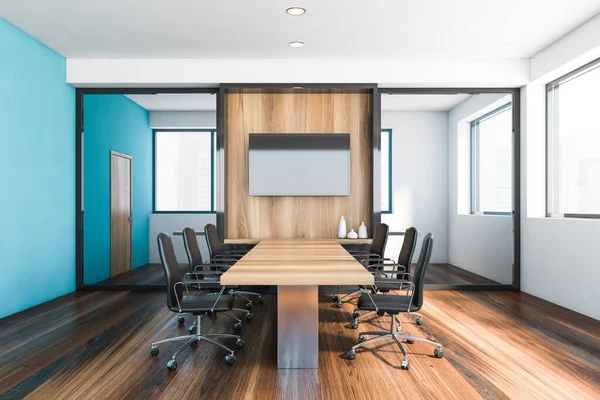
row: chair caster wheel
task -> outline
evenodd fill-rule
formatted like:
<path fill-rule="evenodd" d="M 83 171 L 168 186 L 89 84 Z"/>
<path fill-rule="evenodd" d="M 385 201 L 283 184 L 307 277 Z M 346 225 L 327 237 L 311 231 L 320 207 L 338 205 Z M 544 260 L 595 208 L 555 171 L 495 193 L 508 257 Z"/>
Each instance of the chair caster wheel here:
<path fill-rule="evenodd" d="M 217 314 L 211 311 L 208 311 L 206 314 L 208 318 L 212 318 Z"/>
<path fill-rule="evenodd" d="M 442 348 L 436 348 L 434 351 L 434 356 L 438 358 L 442 358 L 444 357 L 444 353 Z"/>
<path fill-rule="evenodd" d="M 355 319 L 350 325 L 351 328 L 356 329 L 358 328 L 358 323 Z"/>
<path fill-rule="evenodd" d="M 380 311 L 378 311 L 377 314 L 377 316 L 384 316 L 384 312 Z"/>
<path fill-rule="evenodd" d="M 175 360 L 170 360 L 167 364 L 167 368 L 171 371 L 175 371 L 177 368 L 177 364 Z"/>
<path fill-rule="evenodd" d="M 253 303 L 252 302 L 248 302 L 246 305 L 246 309 L 248 310 L 252 310 L 253 306 Z"/>
<path fill-rule="evenodd" d="M 153 356 L 157 356 L 159 353 L 159 349 L 156 347 L 152 347 L 150 353 Z"/>
<path fill-rule="evenodd" d="M 230 365 L 234 364 L 236 362 L 236 358 L 232 353 L 231 355 L 227 355 L 225 358 L 226 363 Z"/>
<path fill-rule="evenodd" d="M 396 329 L 398 333 L 399 332 L 403 331 L 403 327 L 402 326 L 398 326 Z"/>
<path fill-rule="evenodd" d="M 406 343 L 410 344 L 414 344 L 414 340 L 410 339 L 409 339 L 405 341 L 407 342 Z"/>
<path fill-rule="evenodd" d="M 361 315 L 356 311 L 355 310 L 352 314 L 352 318 L 355 319 L 359 317 Z"/>
<path fill-rule="evenodd" d="M 180 323 L 180 325 L 185 323 L 185 318 L 182 316 L 178 316 L 177 321 L 179 325 Z"/>
<path fill-rule="evenodd" d="M 259 304 L 263 304 L 264 302 L 264 298 L 263 296 L 259 296 L 258 299 Z"/>
<path fill-rule="evenodd" d="M 243 339 L 239 338 L 236 341 L 236 346 L 239 348 L 243 348 L 246 346 L 246 342 Z"/>
<path fill-rule="evenodd" d="M 335 295 L 331 297 L 331 299 L 333 302 L 337 302 L 339 299 L 340 298 L 336 295 Z"/>
<path fill-rule="evenodd" d="M 349 360 L 354 360 L 356 357 L 356 352 L 354 350 L 350 350 L 346 355 L 346 358 Z"/>
<path fill-rule="evenodd" d="M 366 338 L 363 336 L 359 336 L 358 339 L 358 343 L 362 343 L 366 341 Z"/>
<path fill-rule="evenodd" d="M 341 301 L 337 301 L 334 305 L 335 308 L 340 308 L 342 307 L 342 303 Z"/>
<path fill-rule="evenodd" d="M 234 329 L 236 330 L 240 330 L 244 327 L 243 326 L 241 322 L 237 322 L 234 326 Z"/>
<path fill-rule="evenodd" d="M 409 364 L 408 360 L 403 360 L 401 363 L 401 369 L 404 370 L 409 370 Z"/>
<path fill-rule="evenodd" d="M 423 325 L 424 323 L 424 321 L 422 317 L 420 317 L 415 320 L 417 321 L 415 321 L 417 325 Z"/>
<path fill-rule="evenodd" d="M 190 346 L 191 348 L 195 348 L 198 345 L 199 341 L 200 340 L 196 340 L 192 342 L 191 341 Z"/>
<path fill-rule="evenodd" d="M 193 325 L 189 326 L 188 330 L 190 334 L 194 334 L 195 333 L 197 329 L 196 325 Z"/>
<path fill-rule="evenodd" d="M 253 318 L 253 314 L 249 313 L 248 313 L 245 318 L 246 318 L 247 321 L 251 321 Z"/>

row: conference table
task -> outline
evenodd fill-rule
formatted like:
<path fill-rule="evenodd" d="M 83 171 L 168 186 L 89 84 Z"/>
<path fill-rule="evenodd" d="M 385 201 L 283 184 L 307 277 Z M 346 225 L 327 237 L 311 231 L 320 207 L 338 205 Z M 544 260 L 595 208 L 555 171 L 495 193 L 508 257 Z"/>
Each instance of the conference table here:
<path fill-rule="evenodd" d="M 318 368 L 318 329 L 319 325 L 318 310 L 318 285 L 373 285 L 374 280 L 372 275 L 334 239 L 263 239 L 221 276 L 221 285 L 277 285 L 277 330 L 278 368 Z"/>

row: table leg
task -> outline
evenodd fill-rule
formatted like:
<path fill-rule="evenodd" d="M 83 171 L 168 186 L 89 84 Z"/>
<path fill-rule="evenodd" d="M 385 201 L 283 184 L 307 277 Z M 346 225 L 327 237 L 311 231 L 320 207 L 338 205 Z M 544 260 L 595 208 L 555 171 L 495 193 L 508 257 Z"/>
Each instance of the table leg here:
<path fill-rule="evenodd" d="M 278 368 L 318 368 L 318 329 L 319 325 L 318 316 L 318 286 L 287 286 L 279 285 L 278 290 Z"/>

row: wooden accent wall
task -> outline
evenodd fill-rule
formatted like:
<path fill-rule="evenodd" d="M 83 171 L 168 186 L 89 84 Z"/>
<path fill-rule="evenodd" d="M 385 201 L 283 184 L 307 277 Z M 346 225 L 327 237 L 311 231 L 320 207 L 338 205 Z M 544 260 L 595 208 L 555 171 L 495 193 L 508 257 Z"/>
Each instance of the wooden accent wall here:
<path fill-rule="evenodd" d="M 356 230 L 363 220 L 371 236 L 372 198 L 372 98 L 371 92 L 351 89 L 307 90 L 236 89 L 226 94 L 226 160 L 225 239 L 261 238 L 336 238 L 339 219 L 343 215 L 347 221 L 348 232 L 352 228 Z M 351 170 L 350 196 L 324 197 L 266 197 L 249 195 L 248 148 L 250 133 L 350 133 Z"/>

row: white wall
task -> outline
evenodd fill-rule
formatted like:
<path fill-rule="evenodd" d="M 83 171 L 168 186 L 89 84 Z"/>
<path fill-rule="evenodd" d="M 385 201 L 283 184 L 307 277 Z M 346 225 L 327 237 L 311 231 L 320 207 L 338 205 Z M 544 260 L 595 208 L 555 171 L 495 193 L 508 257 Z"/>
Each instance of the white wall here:
<path fill-rule="evenodd" d="M 600 280 L 600 220 L 545 218 L 545 84 L 600 56 L 600 15 L 592 19 L 531 58 L 532 78 L 536 80 L 522 89 L 521 154 L 521 173 L 522 185 L 521 198 L 522 208 L 521 231 L 521 290 L 525 292 L 600 320 L 600 291 L 596 285 Z"/>
<path fill-rule="evenodd" d="M 390 226 L 391 231 L 402 231 L 413 225 L 422 233 L 432 232 L 436 238 L 431 262 L 438 263 L 448 263 L 448 177 L 447 173 L 448 153 L 448 112 L 382 111 L 381 127 L 392 129 L 392 172 L 393 214 L 382 214 L 382 221 Z M 386 256 L 397 260 L 403 238 L 398 236 L 390 236 L 388 242 Z M 420 250 L 421 236 L 415 254 Z"/>
<path fill-rule="evenodd" d="M 196 128 L 216 128 L 216 111 L 149 111 L 149 124 L 152 129 L 173 129 Z"/>
<path fill-rule="evenodd" d="M 158 253 L 157 237 L 159 233 L 165 232 L 171 235 L 178 262 L 183 264 L 188 262 L 183 243 L 183 236 L 174 236 L 174 232 L 180 232 L 186 227 L 190 227 L 199 232 L 204 232 L 204 226 L 209 223 L 216 224 L 216 214 L 151 214 L 149 228 L 149 246 L 150 250 L 149 259 L 149 263 L 160 263 L 160 257 Z M 197 236 L 198 241 L 204 261 L 208 259 L 208 251 L 204 236 Z"/>
<path fill-rule="evenodd" d="M 449 216 L 449 263 L 501 283 L 512 284 L 512 265 L 513 251 L 512 216 L 496 216 L 470 215 L 468 202 L 469 194 L 469 155 L 468 146 L 469 124 L 465 119 L 473 119 L 496 107 L 505 95 L 493 94 L 481 94 L 469 98 L 450 111 L 448 119 L 449 143 L 449 192 L 448 210 Z"/>
<path fill-rule="evenodd" d="M 529 76 L 529 63 L 526 59 L 494 60 L 384 59 L 234 59 L 67 59 L 67 83 L 77 87 L 125 86 L 136 87 L 212 86 L 222 83 L 377 83 L 384 87 L 397 86 L 444 87 L 518 87 L 527 83 Z"/>

